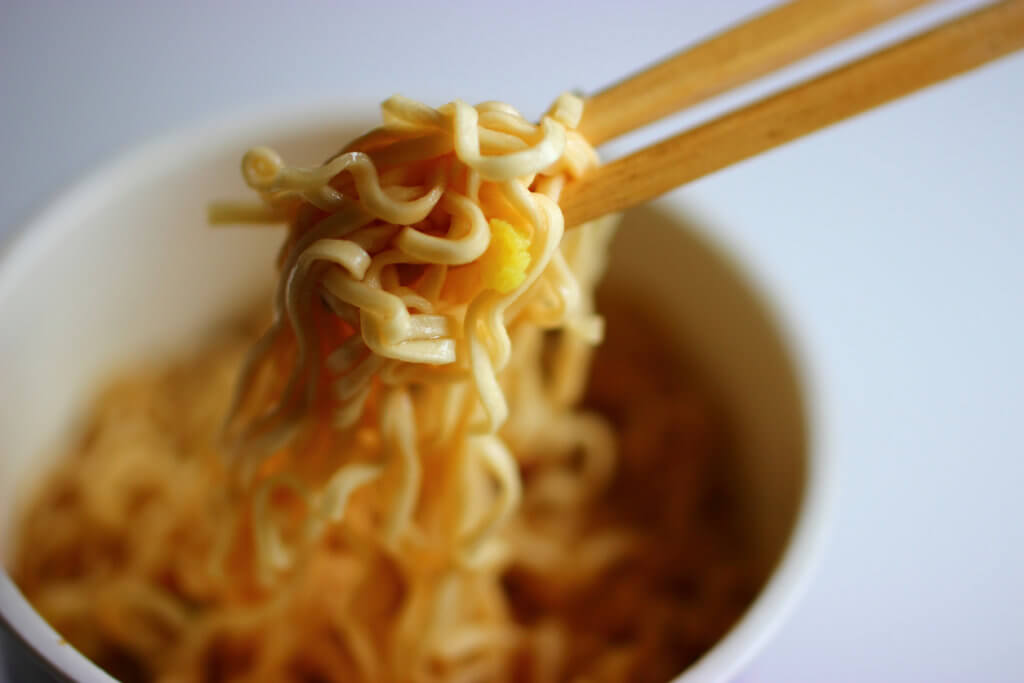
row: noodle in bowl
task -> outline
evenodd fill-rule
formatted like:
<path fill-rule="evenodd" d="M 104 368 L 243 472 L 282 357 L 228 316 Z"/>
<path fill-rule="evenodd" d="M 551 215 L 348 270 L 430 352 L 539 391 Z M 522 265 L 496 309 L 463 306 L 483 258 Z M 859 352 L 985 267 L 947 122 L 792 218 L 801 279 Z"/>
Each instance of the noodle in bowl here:
<path fill-rule="evenodd" d="M 281 237 L 277 231 L 210 231 L 205 222 L 205 204 L 210 198 L 240 196 L 236 162 L 253 141 L 268 141 L 287 159 L 315 163 L 365 128 L 370 114 L 346 126 L 345 107 L 322 107 L 316 113 L 270 117 L 239 126 L 237 120 L 149 145 L 84 183 L 47 211 L 6 254 L 0 272 L 0 316 L 6 328 L 20 331 L 0 341 L 0 366 L 12 369 L 0 396 L 0 447 L 6 455 L 0 471 L 0 498 L 4 506 L 1 546 L 6 558 L 13 545 L 12 519 L 21 494 L 46 467 L 40 455 L 52 449 L 98 381 L 124 362 L 189 345 L 202 332 L 270 286 L 271 264 Z M 677 210 L 643 209 L 627 217 L 613 252 L 608 286 L 651 299 L 672 343 L 687 346 L 688 354 L 728 406 L 736 444 L 733 468 L 742 495 L 744 525 L 752 536 L 763 581 L 757 599 L 724 639 L 681 676 L 680 680 L 719 680 L 735 673 L 778 622 L 805 581 L 821 540 L 827 487 L 821 454 L 812 447 L 805 386 L 775 325 L 758 297 L 727 261 L 686 226 Z M 104 673 L 68 646 L 31 609 L 5 574 L 0 582 L 0 610 L 15 636 L 7 658 L 33 653 L 60 674 L 76 680 L 109 680 Z"/>

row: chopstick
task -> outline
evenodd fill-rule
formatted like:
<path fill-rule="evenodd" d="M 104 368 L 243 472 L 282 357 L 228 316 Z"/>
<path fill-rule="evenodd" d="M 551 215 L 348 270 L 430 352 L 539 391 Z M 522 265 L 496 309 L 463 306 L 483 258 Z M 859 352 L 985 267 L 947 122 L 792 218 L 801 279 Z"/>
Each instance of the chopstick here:
<path fill-rule="evenodd" d="M 923 4 L 929 0 L 796 0 L 766 12 L 664 60 L 588 98 L 579 129 L 592 145 L 597 146 L 624 133 L 634 130 L 696 103 L 765 75 Z"/>
<path fill-rule="evenodd" d="M 673 188 L 877 106 L 975 68 L 1024 47 L 1024 0 L 1004 0 L 790 89 L 597 168 L 582 179 L 567 185 L 560 200 L 567 228 L 654 198 Z"/>

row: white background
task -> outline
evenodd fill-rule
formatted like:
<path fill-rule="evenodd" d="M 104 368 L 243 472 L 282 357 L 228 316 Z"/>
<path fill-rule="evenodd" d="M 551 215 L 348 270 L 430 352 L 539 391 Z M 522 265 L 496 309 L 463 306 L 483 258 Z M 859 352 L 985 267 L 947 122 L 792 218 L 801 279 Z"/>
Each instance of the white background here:
<path fill-rule="evenodd" d="M 770 291 L 793 329 L 819 386 L 824 448 L 837 460 L 841 490 L 828 549 L 816 579 L 791 620 L 742 677 L 744 681 L 1024 681 L 1024 529 L 1024 207 L 1024 56 L 1017 56 L 690 185 L 678 192 Z M 339 97 L 346 92 L 382 99 L 396 91 L 437 105 L 450 98 L 508 100 L 534 116 L 562 89 L 592 90 L 770 3 L 761 0 L 396 3 L 282 2 L 0 2 L 0 239 L 6 239 L 52 196 L 88 169 L 149 136 L 226 111 Z M 692 111 L 663 126 L 625 141 L 612 151 L 705 117 L 976 3 L 956 1 L 923 11 L 783 74 Z"/>

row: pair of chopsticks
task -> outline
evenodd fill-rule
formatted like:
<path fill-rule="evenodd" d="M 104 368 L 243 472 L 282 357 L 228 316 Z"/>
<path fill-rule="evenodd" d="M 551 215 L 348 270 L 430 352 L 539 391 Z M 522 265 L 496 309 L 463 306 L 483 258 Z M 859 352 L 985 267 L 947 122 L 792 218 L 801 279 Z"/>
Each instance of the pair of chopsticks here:
<path fill-rule="evenodd" d="M 1003 0 L 792 88 L 601 166 L 564 189 L 560 202 L 568 228 L 651 199 L 673 188 L 840 121 L 1024 48 L 1024 0 Z M 923 4 L 926 0 L 797 0 L 770 11 L 661 62 L 587 99 L 580 131 L 595 146 L 703 100 L 757 78 Z"/>

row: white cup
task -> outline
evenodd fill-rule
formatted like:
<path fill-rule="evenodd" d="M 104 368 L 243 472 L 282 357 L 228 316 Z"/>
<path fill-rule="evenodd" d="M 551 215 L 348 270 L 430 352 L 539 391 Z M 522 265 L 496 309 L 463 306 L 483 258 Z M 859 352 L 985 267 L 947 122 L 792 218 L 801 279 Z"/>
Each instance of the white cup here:
<path fill-rule="evenodd" d="M 236 117 L 149 143 L 87 178 L 40 214 L 0 256 L 0 554 L 13 547 L 15 513 L 42 473 L 98 383 L 121 365 L 188 345 L 199 333 L 269 288 L 280 232 L 272 229 L 210 229 L 205 222 L 205 204 L 212 198 L 248 197 L 239 173 L 240 157 L 252 144 L 272 144 L 291 162 L 315 164 L 372 124 L 375 114 L 371 106 L 333 103 L 296 113 Z M 658 314 L 674 345 L 683 348 L 728 409 L 736 448 L 733 466 L 742 501 L 742 518 L 754 542 L 754 560 L 763 570 L 764 582 L 753 604 L 725 637 L 676 680 L 685 682 L 726 680 L 735 675 L 775 630 L 807 581 L 822 545 L 829 494 L 827 459 L 815 446 L 812 383 L 798 371 L 798 359 L 773 313 L 737 267 L 688 222 L 679 203 L 671 198 L 628 214 L 615 244 L 608 285 L 639 292 L 659 305 Z M 64 642 L 34 611 L 5 572 L 0 574 L 0 619 L 8 628 L 5 656 L 19 674 L 93 683 L 114 680 Z"/>

